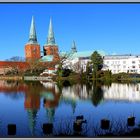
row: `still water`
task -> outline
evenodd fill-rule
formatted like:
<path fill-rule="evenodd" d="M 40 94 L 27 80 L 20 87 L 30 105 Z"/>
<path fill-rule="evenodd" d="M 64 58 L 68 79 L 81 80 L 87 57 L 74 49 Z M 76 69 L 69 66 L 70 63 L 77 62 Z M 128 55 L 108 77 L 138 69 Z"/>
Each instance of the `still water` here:
<path fill-rule="evenodd" d="M 140 123 L 140 83 L 127 84 L 113 83 L 106 85 L 99 83 L 77 84 L 71 85 L 68 81 L 64 83 L 60 83 L 38 82 L 28 82 L 6 81 L 0 81 L 0 137 L 8 137 L 8 124 L 16 124 L 16 137 L 48 137 L 43 132 L 43 127 L 42 127 L 44 123 L 53 123 L 53 133 L 48 135 L 53 137 L 62 134 L 73 135 L 74 132 L 73 127 L 73 123 L 78 115 L 82 115 L 87 122 L 82 125 L 82 130 L 81 134 L 87 137 L 95 137 L 99 134 L 103 134 L 108 132 L 109 130 L 102 130 L 100 127 L 100 123 L 102 119 L 109 119 L 111 123 L 111 132 L 115 132 L 119 131 L 124 132 L 129 130 L 127 129 L 132 129 L 133 127 L 137 127 Z M 127 118 L 131 116 L 135 116 L 135 126 L 127 128 Z"/>

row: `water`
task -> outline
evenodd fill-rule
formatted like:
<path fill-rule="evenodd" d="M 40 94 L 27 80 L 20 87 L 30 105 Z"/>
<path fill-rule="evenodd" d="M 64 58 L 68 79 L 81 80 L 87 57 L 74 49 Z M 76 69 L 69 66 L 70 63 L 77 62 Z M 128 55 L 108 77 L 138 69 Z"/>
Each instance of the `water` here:
<path fill-rule="evenodd" d="M 130 130 L 135 127 L 138 127 L 138 124 L 140 124 L 140 83 L 127 84 L 113 83 L 106 85 L 99 83 L 79 84 L 72 85 L 68 82 L 62 83 L 34 82 L 0 81 L 0 137 L 8 137 L 8 131 L 7 124 L 16 124 L 16 137 L 46 137 L 50 136 L 52 137 L 57 136 L 61 134 L 70 135 L 74 135 L 73 124 L 75 120 L 77 115 L 83 115 L 85 120 L 87 120 L 87 123 L 83 123 L 82 130 L 81 134 L 87 137 L 95 137 L 100 134 L 104 134 L 110 132 L 115 133 L 126 132 Z M 52 134 L 47 135 L 43 133 L 43 123 L 52 123 L 53 125 Z M 100 128 L 100 123 L 102 119 L 110 119 L 110 130 L 104 130 Z M 131 116 L 135 116 L 135 124 L 132 128 L 127 126 L 127 118 Z"/>

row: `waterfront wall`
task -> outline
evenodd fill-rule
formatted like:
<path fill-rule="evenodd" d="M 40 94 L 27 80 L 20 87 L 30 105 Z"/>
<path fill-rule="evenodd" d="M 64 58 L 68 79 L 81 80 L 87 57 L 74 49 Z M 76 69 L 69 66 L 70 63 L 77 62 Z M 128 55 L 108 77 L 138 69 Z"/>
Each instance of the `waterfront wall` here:
<path fill-rule="evenodd" d="M 48 78 L 48 77 L 34 76 L 24 76 L 24 80 L 31 81 L 51 81 L 53 80 Z"/>

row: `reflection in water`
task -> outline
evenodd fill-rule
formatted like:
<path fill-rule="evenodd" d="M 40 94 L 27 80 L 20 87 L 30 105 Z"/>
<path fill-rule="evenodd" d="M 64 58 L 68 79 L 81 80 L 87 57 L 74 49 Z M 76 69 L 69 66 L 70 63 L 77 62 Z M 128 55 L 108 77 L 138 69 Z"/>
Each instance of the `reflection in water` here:
<path fill-rule="evenodd" d="M 118 100 L 133 101 L 140 101 L 140 85 L 139 83 L 135 84 L 124 84 L 112 83 L 111 87 L 108 88 L 105 86 L 102 87 L 104 92 L 104 99 L 107 100 Z"/>
<path fill-rule="evenodd" d="M 74 100 L 81 100 L 79 99 L 84 100 L 89 99 L 91 95 L 90 96 L 91 92 L 90 91 L 90 95 L 89 92 L 86 91 L 88 90 L 86 85 L 77 84 L 75 85 L 74 85 L 70 87 L 64 87 L 62 90 L 63 99 L 64 98 L 70 98 Z"/>
<path fill-rule="evenodd" d="M 27 114 L 28 120 L 28 127 L 32 136 L 36 136 L 40 125 L 39 122 L 43 123 L 47 118 L 47 123 L 51 123 L 55 124 L 54 126 L 58 127 L 54 118 L 58 118 L 62 115 L 61 119 L 63 120 L 63 115 L 69 115 L 73 116 L 70 121 L 71 123 L 76 115 L 83 115 L 90 114 L 92 119 L 91 120 L 95 119 L 98 123 L 109 111 L 109 115 L 113 115 L 117 118 L 119 117 L 117 112 L 124 108 L 118 108 L 120 110 L 113 112 L 115 110 L 111 108 L 112 104 L 117 100 L 117 105 L 121 105 L 119 101 L 127 101 L 126 107 L 120 112 L 126 114 L 130 114 L 130 107 L 133 105 L 128 103 L 136 102 L 136 100 L 138 104 L 140 100 L 140 83 L 134 84 L 123 84 L 113 83 L 110 85 L 104 85 L 100 82 L 95 81 L 94 83 L 81 84 L 69 85 L 67 81 L 64 86 L 59 83 L 47 82 L 30 82 L 4 81 L 0 81 L 0 95 L 5 95 L 5 102 L 7 102 L 7 95 L 11 98 L 11 103 L 14 99 L 20 100 L 24 102 L 24 108 L 20 108 L 22 114 L 21 117 Z M 0 114 L 6 114 L 5 110 L 1 110 Z M 132 111 L 135 113 L 137 108 L 134 107 Z M 95 124 L 89 121 L 87 118 L 89 124 Z M 113 102 L 103 102 L 111 100 Z M 18 103 L 15 108 L 18 109 Z M 118 109 L 115 103 L 116 111 Z M 0 100 L 4 97 L 0 96 Z M 139 114 L 140 112 L 138 109 L 137 111 Z M 6 107 L 10 109 L 10 106 Z M 71 114 L 70 114 L 70 110 L 72 110 Z M 45 117 L 43 120 L 43 115 Z M 71 127 L 67 129 L 72 129 Z M 26 120 L 24 123 L 26 124 Z M 67 107 L 70 106 L 70 108 Z M 12 104 L 11 105 L 12 108 Z"/>
<path fill-rule="evenodd" d="M 38 93 L 40 86 L 39 88 L 37 84 L 35 84 L 35 87 L 37 88 L 33 88 L 31 83 L 30 85 L 29 83 L 28 89 L 25 93 L 25 95 L 24 108 L 26 109 L 29 121 L 29 126 L 31 134 L 32 135 L 34 135 L 35 131 L 36 122 L 37 116 L 37 114 L 40 108 L 40 95 Z"/>
<path fill-rule="evenodd" d="M 93 88 L 92 101 L 93 105 L 96 106 L 99 104 L 100 104 L 100 103 L 103 99 L 103 95 L 102 84 L 99 82 L 95 81 L 93 84 Z"/>
<path fill-rule="evenodd" d="M 56 84 L 52 82 L 41 82 L 43 85 L 47 90 L 48 91 L 43 91 L 41 94 L 44 99 L 43 101 L 43 105 L 46 110 L 47 117 L 48 119 L 48 123 L 53 123 L 55 112 L 56 107 L 58 106 L 60 95 L 59 90 Z"/>

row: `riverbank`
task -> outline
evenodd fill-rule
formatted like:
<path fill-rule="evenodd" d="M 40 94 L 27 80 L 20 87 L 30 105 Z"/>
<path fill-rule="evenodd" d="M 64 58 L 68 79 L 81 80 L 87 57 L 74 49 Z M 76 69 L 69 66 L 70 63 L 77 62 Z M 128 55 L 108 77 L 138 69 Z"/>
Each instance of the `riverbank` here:
<path fill-rule="evenodd" d="M 139 82 L 140 82 L 140 77 L 130 77 L 126 76 L 128 77 L 113 76 L 109 78 L 102 77 L 98 78 L 95 78 L 97 79 L 91 77 L 89 78 L 88 78 L 84 75 L 74 74 L 66 77 L 56 76 L 52 77 L 52 80 L 57 82 L 60 81 L 68 81 L 72 83 L 85 82 L 89 82 L 100 81 L 104 83 L 109 82 L 109 83 L 111 82 L 124 83 Z M 16 75 L 8 76 L 8 75 L 6 76 L 0 76 L 0 80 L 25 80 L 24 76 L 19 75 L 18 76 Z M 40 76 L 25 76 L 26 77 L 30 77 L 30 81 L 38 80 L 39 82 L 39 80 L 42 81 L 47 79 L 48 81 L 48 77 L 44 77 L 44 76 L 40 78 Z M 28 81 L 28 78 L 27 79 Z"/>
<path fill-rule="evenodd" d="M 0 80 L 17 80 L 15 81 L 19 80 L 23 80 L 23 76 L 0 76 Z"/>

